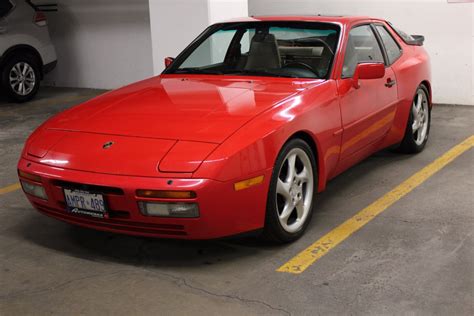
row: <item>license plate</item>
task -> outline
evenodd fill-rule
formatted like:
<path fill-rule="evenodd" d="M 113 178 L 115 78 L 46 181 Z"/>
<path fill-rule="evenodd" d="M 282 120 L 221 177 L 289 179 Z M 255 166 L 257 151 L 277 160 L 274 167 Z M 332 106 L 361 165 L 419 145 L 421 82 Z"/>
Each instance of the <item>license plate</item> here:
<path fill-rule="evenodd" d="M 104 198 L 102 194 L 98 194 L 92 193 L 86 191 L 78 190 L 64 189 L 65 200 L 69 211 L 73 213 L 78 214 L 86 215 L 95 217 L 104 218 L 106 213 L 106 210 Z"/>

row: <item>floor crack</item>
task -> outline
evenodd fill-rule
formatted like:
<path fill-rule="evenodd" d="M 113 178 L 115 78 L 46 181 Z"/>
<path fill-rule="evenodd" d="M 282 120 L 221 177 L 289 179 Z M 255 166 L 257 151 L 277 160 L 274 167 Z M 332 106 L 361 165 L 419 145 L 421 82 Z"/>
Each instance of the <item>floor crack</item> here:
<path fill-rule="evenodd" d="M 152 271 L 148 269 L 144 269 L 148 272 L 152 274 L 156 274 L 160 275 L 165 276 L 174 280 L 179 286 L 181 285 L 193 290 L 198 291 L 211 296 L 230 299 L 239 301 L 245 303 L 250 303 L 262 305 L 266 307 L 275 311 L 279 311 L 291 316 L 292 314 L 288 311 L 282 308 L 273 306 L 263 301 L 254 299 L 249 299 L 245 298 L 235 295 L 215 293 L 200 287 L 195 286 L 191 284 L 184 278 L 176 276 L 171 274 L 160 272 Z"/>

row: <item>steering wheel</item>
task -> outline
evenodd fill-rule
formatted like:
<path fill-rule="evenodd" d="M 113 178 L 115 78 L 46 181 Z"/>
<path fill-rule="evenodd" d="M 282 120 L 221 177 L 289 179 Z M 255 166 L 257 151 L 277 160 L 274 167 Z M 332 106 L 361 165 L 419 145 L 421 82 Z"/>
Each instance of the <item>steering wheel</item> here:
<path fill-rule="evenodd" d="M 327 48 L 331 54 L 331 55 L 335 55 L 332 49 L 329 45 L 328 43 L 323 40 L 317 38 L 313 38 L 315 39 L 311 39 L 321 43 L 325 46 L 326 50 Z"/>
<path fill-rule="evenodd" d="M 289 68 L 294 67 L 303 68 L 307 70 L 312 72 L 314 74 L 318 76 L 318 75 L 313 68 L 309 65 L 303 62 L 291 62 L 289 63 L 284 65 L 283 68 Z"/>

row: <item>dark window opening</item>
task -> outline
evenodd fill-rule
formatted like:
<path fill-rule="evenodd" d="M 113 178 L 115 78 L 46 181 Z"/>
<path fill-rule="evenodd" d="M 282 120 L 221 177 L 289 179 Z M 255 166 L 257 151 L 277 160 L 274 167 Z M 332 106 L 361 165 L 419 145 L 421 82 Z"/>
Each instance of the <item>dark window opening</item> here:
<path fill-rule="evenodd" d="M 337 25 L 328 23 L 308 22 L 242 22 L 219 24 L 211 27 L 178 57 L 172 66 L 164 72 L 166 73 L 223 74 L 302 78 L 327 78 L 331 71 L 339 39 L 340 29 Z"/>
<path fill-rule="evenodd" d="M 359 63 L 369 62 L 373 63 L 377 62 L 384 63 L 384 58 L 376 37 L 370 25 L 364 25 L 353 28 L 350 32 L 346 50 L 342 74 L 342 78 L 349 78 L 353 77 L 356 68 Z"/>
<path fill-rule="evenodd" d="M 384 26 L 380 25 L 376 25 L 377 32 L 379 33 L 387 54 L 389 65 L 393 64 L 401 55 L 402 54 L 400 46 L 397 43 L 393 38 L 392 36 Z"/>
<path fill-rule="evenodd" d="M 0 18 L 2 18 L 6 16 L 11 10 L 13 8 L 13 4 L 8 0 L 3 0 L 1 1 L 0 2 Z"/>

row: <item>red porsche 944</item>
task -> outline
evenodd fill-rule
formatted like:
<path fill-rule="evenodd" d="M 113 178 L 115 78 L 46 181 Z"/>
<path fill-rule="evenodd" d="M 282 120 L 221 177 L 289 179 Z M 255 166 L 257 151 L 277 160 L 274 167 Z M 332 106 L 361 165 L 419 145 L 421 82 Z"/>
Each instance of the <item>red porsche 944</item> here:
<path fill-rule="evenodd" d="M 44 123 L 27 140 L 18 165 L 19 176 L 24 192 L 34 207 L 42 213 L 66 222 L 99 230 L 145 236 L 193 239 L 210 239 L 259 230 L 268 238 L 278 242 L 290 242 L 301 236 L 309 224 L 313 210 L 318 208 L 317 193 L 325 189 L 327 181 L 377 151 L 389 147 L 405 153 L 421 152 L 427 141 L 430 127 L 431 91 L 429 57 L 423 47 L 423 36 L 410 36 L 383 20 L 365 17 L 274 16 L 239 19 L 210 26 L 177 57 L 165 59 L 166 68 L 161 75 L 110 92 L 67 110 Z"/>

